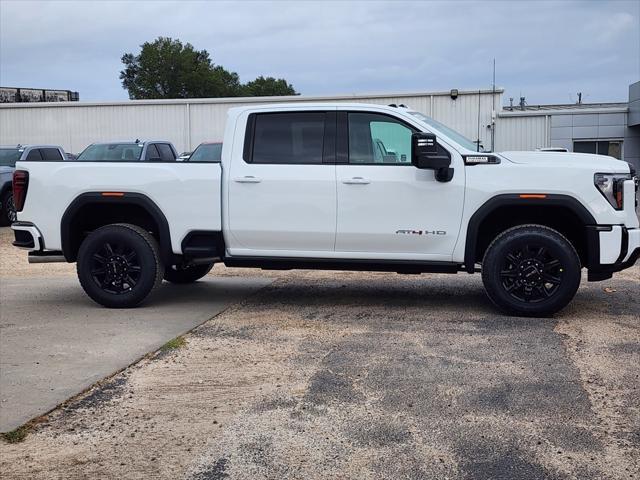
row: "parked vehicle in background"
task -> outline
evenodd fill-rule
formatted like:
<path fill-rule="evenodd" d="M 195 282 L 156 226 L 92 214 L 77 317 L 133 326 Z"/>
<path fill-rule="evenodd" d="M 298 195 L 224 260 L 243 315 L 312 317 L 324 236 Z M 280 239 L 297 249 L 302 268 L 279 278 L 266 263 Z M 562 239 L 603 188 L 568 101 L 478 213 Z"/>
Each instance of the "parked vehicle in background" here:
<path fill-rule="evenodd" d="M 192 152 L 182 152 L 177 158 L 178 161 L 186 161 L 191 156 Z"/>
<path fill-rule="evenodd" d="M 69 161 L 74 161 L 76 160 L 78 155 L 71 153 L 67 152 L 66 154 L 66 158 L 65 159 Z"/>
<path fill-rule="evenodd" d="M 195 149 L 187 161 L 192 162 L 221 162 L 222 142 L 203 142 Z"/>
<path fill-rule="evenodd" d="M 61 147 L 50 145 L 16 145 L 14 146 L 0 146 L 0 225 L 3 226 L 9 225 L 16 220 L 16 214 L 13 196 L 13 173 L 15 169 L 15 165 L 17 161 L 59 161 L 65 159 L 65 152 Z"/>
<path fill-rule="evenodd" d="M 171 142 L 165 141 L 141 141 L 136 139 L 134 142 L 115 142 L 95 143 L 90 145 L 81 153 L 77 156 L 76 161 L 95 162 L 111 162 L 115 161 L 130 162 L 140 161 L 163 162 L 175 162 L 178 156 L 176 149 Z"/>
<path fill-rule="evenodd" d="M 19 222 L 13 225 L 16 246 L 30 250 L 29 258 L 76 262 L 80 284 L 93 300 L 108 307 L 132 307 L 142 302 L 159 282 L 190 283 L 205 275 L 217 261 L 236 268 L 375 270 L 412 274 L 424 272 L 480 272 L 489 299 L 508 314 L 547 317 L 565 307 L 578 291 L 582 268 L 587 268 L 589 281 L 601 281 L 634 264 L 640 255 L 640 227 L 636 213 L 636 173 L 628 163 L 601 155 L 547 152 L 478 153 L 476 144 L 453 130 L 416 111 L 405 108 L 367 104 L 319 103 L 248 106 L 229 109 L 220 163 L 195 161 L 140 164 L 81 162 L 19 162 L 14 177 Z"/>

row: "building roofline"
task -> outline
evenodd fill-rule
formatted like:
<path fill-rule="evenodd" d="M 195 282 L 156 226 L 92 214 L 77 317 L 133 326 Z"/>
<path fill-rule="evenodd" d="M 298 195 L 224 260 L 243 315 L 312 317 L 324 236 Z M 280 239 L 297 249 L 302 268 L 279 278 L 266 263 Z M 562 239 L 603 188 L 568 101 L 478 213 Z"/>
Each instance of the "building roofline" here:
<path fill-rule="evenodd" d="M 155 105 L 211 104 L 259 103 L 304 102 L 317 102 L 366 99 L 377 98 L 406 98 L 420 96 L 450 96 L 452 91 L 436 91 L 434 92 L 397 92 L 366 94 L 349 94 L 314 96 L 283 96 L 249 97 L 204 98 L 184 99 L 133 100 L 106 102 L 70 102 L 40 102 L 8 103 L 0 104 L 0 109 L 15 108 L 69 107 L 116 106 Z M 504 88 L 496 88 L 495 92 L 491 89 L 465 90 L 458 90 L 458 96 L 482 94 L 504 94 Z"/>
<path fill-rule="evenodd" d="M 497 113 L 499 117 L 539 116 L 560 115 L 588 114 L 609 113 L 628 113 L 628 105 L 624 103 L 618 106 L 583 108 L 563 108 L 553 109 L 549 104 L 548 108 L 536 110 L 530 109 L 521 110 L 514 107 L 514 110 L 502 110 Z"/>

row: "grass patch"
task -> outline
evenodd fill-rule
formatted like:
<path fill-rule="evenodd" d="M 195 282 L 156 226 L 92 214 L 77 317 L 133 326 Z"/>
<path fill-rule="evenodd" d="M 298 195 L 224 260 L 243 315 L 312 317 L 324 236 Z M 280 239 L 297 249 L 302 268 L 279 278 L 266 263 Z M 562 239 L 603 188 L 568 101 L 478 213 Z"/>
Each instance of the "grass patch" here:
<path fill-rule="evenodd" d="M 30 429 L 26 426 L 21 426 L 11 431 L 7 432 L 1 434 L 4 439 L 9 443 L 13 444 L 22 442 L 26 437 Z"/>
<path fill-rule="evenodd" d="M 160 350 L 163 352 L 166 352 L 178 349 L 186 345 L 186 340 L 183 336 L 179 336 L 169 341 L 162 346 Z"/>

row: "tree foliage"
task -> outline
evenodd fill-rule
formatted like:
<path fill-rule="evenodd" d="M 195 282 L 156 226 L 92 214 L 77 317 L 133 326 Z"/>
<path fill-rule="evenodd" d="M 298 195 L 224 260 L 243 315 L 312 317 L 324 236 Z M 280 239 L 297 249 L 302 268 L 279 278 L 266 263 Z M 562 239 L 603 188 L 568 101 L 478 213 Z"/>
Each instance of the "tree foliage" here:
<path fill-rule="evenodd" d="M 180 40 L 164 37 L 160 37 L 153 42 L 145 42 L 141 47 L 140 54 L 125 53 L 121 60 L 125 67 L 120 73 L 123 88 L 127 90 L 131 99 L 205 98 L 252 96 L 297 95 L 295 88 L 285 80 L 261 76 L 245 84 L 241 84 L 238 73 L 228 71 L 222 66 L 214 64 L 206 50 L 197 50 L 189 43 L 183 44 Z"/>

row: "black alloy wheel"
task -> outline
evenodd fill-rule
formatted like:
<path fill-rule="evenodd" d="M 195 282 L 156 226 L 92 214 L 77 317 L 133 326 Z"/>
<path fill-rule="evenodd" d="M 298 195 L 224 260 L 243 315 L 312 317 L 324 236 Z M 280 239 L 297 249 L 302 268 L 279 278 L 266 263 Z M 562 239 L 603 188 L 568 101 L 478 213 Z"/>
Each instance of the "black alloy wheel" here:
<path fill-rule="evenodd" d="M 544 245 L 525 243 L 506 254 L 502 269 L 500 273 L 503 288 L 513 298 L 520 301 L 533 303 L 542 301 L 549 298 L 557 292 L 562 281 L 563 267 L 559 259 L 555 258 Z"/>
<path fill-rule="evenodd" d="M 127 224 L 111 224 L 99 228 L 89 234 L 80 245 L 77 261 L 77 270 L 80 283 L 87 294 L 96 302 L 110 308 L 128 308 L 138 306 L 155 287 L 161 283 L 164 270 L 160 257 L 158 243 L 149 232 L 135 225 Z"/>
<path fill-rule="evenodd" d="M 482 263 L 482 277 L 486 292 L 492 302 L 507 314 L 544 317 L 552 315 L 566 306 L 574 296 L 580 284 L 581 266 L 580 258 L 570 241 L 558 231 L 542 225 L 522 225 L 508 229 L 497 236 L 487 248 Z"/>
<path fill-rule="evenodd" d="M 136 252 L 131 245 L 124 242 L 113 242 L 105 241 L 92 256 L 91 276 L 98 286 L 106 292 L 118 295 L 131 291 L 136 285 L 140 279 L 141 271 L 141 266 Z"/>

